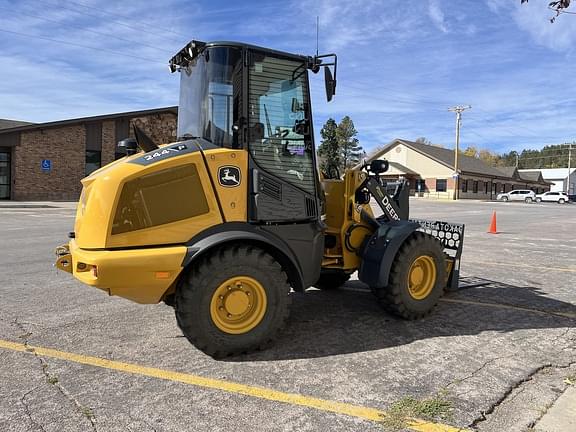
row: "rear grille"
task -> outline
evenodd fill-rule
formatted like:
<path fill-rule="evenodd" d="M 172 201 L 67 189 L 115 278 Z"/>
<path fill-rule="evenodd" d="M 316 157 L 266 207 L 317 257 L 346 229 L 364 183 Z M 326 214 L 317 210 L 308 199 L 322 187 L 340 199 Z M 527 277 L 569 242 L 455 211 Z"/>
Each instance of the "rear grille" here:
<path fill-rule="evenodd" d="M 306 213 L 308 217 L 316 217 L 317 215 L 317 208 L 315 200 L 312 199 L 308 197 L 306 197 Z"/>

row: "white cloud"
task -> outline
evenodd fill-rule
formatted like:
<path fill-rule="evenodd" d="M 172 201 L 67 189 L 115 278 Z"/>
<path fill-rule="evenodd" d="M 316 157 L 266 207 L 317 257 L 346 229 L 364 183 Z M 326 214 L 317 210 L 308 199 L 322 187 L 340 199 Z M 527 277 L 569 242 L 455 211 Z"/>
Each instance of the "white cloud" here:
<path fill-rule="evenodd" d="M 429 0 L 429 4 L 428 11 L 429 16 L 436 28 L 437 28 L 444 33 L 446 33 L 449 31 L 446 23 L 445 16 L 439 4 L 438 0 Z"/>
<path fill-rule="evenodd" d="M 554 12 L 547 8 L 548 1 L 540 2 L 534 1 L 521 5 L 516 5 L 513 14 L 514 20 L 521 29 L 529 33 L 535 42 L 545 47 L 558 51 L 572 51 L 576 44 L 576 17 L 572 15 L 562 15 L 557 18 L 554 23 L 550 23 L 550 18 L 554 16 Z"/>

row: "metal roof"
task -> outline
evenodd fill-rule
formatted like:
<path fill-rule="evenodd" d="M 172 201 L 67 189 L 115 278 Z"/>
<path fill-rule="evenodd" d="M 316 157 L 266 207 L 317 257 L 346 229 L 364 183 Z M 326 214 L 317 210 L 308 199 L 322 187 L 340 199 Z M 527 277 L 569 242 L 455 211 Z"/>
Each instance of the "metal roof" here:
<path fill-rule="evenodd" d="M 543 180 L 555 180 L 564 179 L 568 177 L 568 167 L 565 168 L 559 168 L 537 169 L 523 169 L 518 171 L 521 173 L 529 173 L 536 172 L 541 173 Z M 573 176 L 576 171 L 576 168 L 570 168 L 570 175 Z"/>
<path fill-rule="evenodd" d="M 454 170 L 454 150 L 426 144 L 414 142 L 402 139 L 396 139 L 380 150 L 376 151 L 367 158 L 368 161 L 378 158 L 397 145 L 402 144 L 434 160 L 439 163 L 448 167 Z M 463 155 L 459 155 L 459 171 L 462 173 L 473 174 L 501 178 L 509 178 L 506 174 L 494 167 L 488 165 L 481 160 L 476 158 Z"/>
<path fill-rule="evenodd" d="M 29 125 L 33 124 L 33 123 L 21 121 L 5 119 L 0 119 L 0 130 L 5 129 L 9 129 L 21 126 Z"/>
<path fill-rule="evenodd" d="M 459 157 L 459 171 L 464 174 L 473 174 L 509 180 L 517 180 L 530 183 L 547 184 L 551 184 L 541 177 L 533 175 L 525 175 L 524 170 L 519 170 L 515 167 L 494 167 L 489 165 L 477 158 L 466 156 L 461 154 Z M 367 157 L 366 161 L 369 162 L 380 157 L 394 147 L 400 144 L 402 144 L 424 155 L 449 168 L 454 169 L 454 150 L 432 145 L 414 142 L 402 139 L 395 139 L 381 149 L 374 152 Z"/>
<path fill-rule="evenodd" d="M 497 167 L 497 169 L 503 173 L 506 177 L 510 177 L 513 178 L 518 177 L 518 172 L 516 167 L 514 166 L 509 166 L 507 167 Z"/>
<path fill-rule="evenodd" d="M 177 115 L 178 109 L 177 105 L 169 107 L 127 112 L 108 114 L 96 116 L 71 119 L 42 123 L 31 123 L 20 126 L 7 128 L 8 129 L 0 129 L 0 134 L 50 128 L 68 126 L 85 123 L 129 117 L 130 118 L 138 117 L 148 115 L 160 114 L 169 112 Z"/>

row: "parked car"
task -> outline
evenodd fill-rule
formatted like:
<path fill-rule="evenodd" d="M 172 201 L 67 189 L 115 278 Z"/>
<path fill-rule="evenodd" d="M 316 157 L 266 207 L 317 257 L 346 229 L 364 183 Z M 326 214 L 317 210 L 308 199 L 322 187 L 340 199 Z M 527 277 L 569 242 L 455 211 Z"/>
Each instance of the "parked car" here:
<path fill-rule="evenodd" d="M 546 193 L 536 195 L 535 202 L 556 202 L 562 204 L 566 203 L 570 201 L 569 197 L 566 193 L 562 192 L 544 192 Z"/>
<path fill-rule="evenodd" d="M 524 201 L 528 203 L 534 201 L 536 197 L 536 195 L 533 191 L 529 190 L 513 190 L 507 193 L 501 193 L 497 195 L 497 200 L 506 201 Z"/>

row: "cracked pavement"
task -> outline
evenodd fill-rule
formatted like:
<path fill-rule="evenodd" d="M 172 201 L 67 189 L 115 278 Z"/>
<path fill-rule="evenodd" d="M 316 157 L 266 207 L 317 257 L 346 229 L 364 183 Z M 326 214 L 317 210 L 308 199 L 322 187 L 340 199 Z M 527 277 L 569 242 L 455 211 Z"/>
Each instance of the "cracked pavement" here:
<path fill-rule="evenodd" d="M 452 203 L 411 201 L 412 216 L 466 223 L 461 290 L 447 295 L 431 316 L 416 322 L 401 321 L 381 311 L 364 285 L 352 280 L 341 290 L 295 294 L 289 323 L 272 349 L 217 362 L 197 351 L 181 336 L 170 307 L 163 305 L 141 306 L 87 287 L 52 268 L 54 247 L 63 242 L 74 221 L 72 208 L 0 209 L 0 339 L 257 386 L 385 410 L 404 397 L 426 398 L 445 390 L 452 407 L 450 424 L 486 431 L 523 431 L 535 424 L 566 389 L 565 377 L 576 372 L 576 241 L 576 206 L 467 202 Z M 382 425 L 355 418 L 209 389 L 0 349 L 0 431 L 186 431 L 190 430 L 313 431 L 383 431 Z M 499 235 L 485 234 L 493 208 L 497 211 Z"/>

